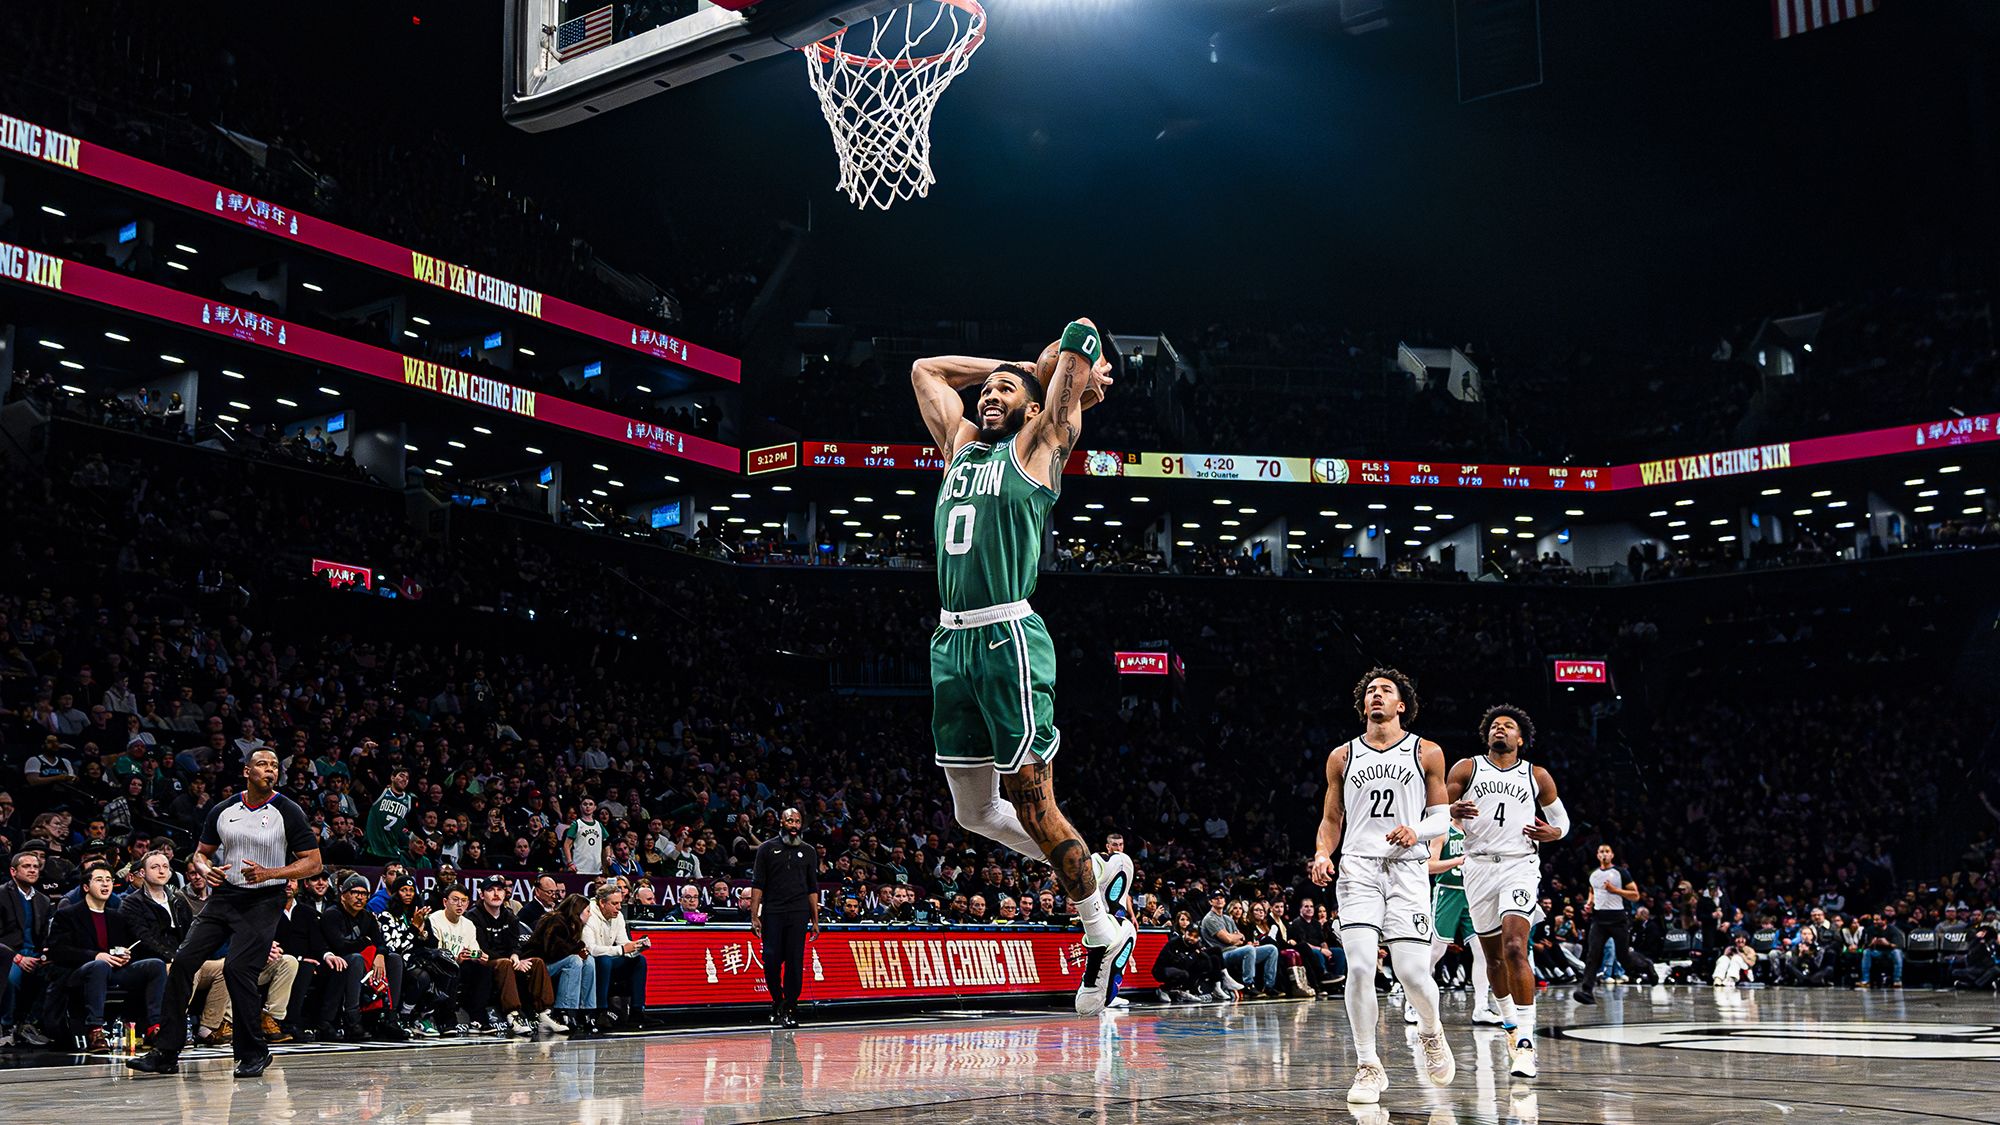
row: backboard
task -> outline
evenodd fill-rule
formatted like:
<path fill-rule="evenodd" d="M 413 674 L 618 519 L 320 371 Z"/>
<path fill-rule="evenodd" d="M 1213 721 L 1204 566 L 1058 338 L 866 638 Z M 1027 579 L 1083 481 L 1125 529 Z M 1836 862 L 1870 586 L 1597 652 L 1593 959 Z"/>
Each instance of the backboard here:
<path fill-rule="evenodd" d="M 503 118 L 511 124 L 531 132 L 554 130 L 748 62 L 803 47 L 897 6 L 897 0 L 767 0 L 747 6 L 740 0 L 641 0 L 637 3 L 608 3 L 603 0 L 504 0 Z"/>

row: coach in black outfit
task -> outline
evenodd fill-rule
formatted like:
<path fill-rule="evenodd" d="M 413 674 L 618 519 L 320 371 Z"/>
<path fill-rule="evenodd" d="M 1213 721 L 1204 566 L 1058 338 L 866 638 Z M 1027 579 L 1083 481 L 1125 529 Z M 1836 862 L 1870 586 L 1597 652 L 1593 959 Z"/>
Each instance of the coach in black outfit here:
<path fill-rule="evenodd" d="M 1641 893 L 1625 870 L 1614 865 L 1614 851 L 1608 844 L 1601 844 L 1597 850 L 1598 868 L 1591 873 L 1589 880 L 1592 891 L 1592 912 L 1584 948 L 1585 967 L 1572 999 L 1587 1005 L 1595 1002 L 1593 993 L 1602 967 L 1604 946 L 1607 940 L 1612 942 L 1619 965 L 1631 965 L 1631 947 L 1627 901 L 1637 901 Z"/>
<path fill-rule="evenodd" d="M 266 748 L 253 751 L 244 764 L 246 791 L 214 806 L 205 819 L 193 862 L 199 876 L 215 888 L 173 961 L 162 1009 L 162 1029 L 152 1050 L 126 1064 L 134 1070 L 159 1074 L 178 1073 L 178 1056 L 185 1043 L 187 1011 L 197 970 L 227 943 L 224 979 L 236 1014 L 261 1012 L 264 999 L 258 982 L 284 909 L 286 880 L 307 878 L 321 869 L 319 843 L 305 814 L 296 803 L 274 790 L 280 769 L 277 755 Z M 271 1056 L 256 1019 L 239 1018 L 233 1039 L 237 1078 L 258 1077 L 267 1068 Z"/>
<path fill-rule="evenodd" d="M 754 857 L 750 911 L 752 931 L 761 937 L 768 990 L 773 1002 L 772 1025 L 797 1028 L 796 1007 L 803 987 L 804 955 L 808 928 L 815 939 L 819 933 L 819 907 L 815 884 L 818 860 L 817 850 L 802 840 L 802 814 L 794 807 L 782 812 L 780 837 L 761 844 Z"/>

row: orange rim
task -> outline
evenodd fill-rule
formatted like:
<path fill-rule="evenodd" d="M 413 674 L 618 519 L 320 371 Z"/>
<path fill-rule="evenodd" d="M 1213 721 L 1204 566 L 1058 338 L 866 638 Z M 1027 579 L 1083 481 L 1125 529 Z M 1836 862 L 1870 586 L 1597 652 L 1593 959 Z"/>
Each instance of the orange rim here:
<path fill-rule="evenodd" d="M 964 40 L 946 52 L 918 58 L 894 60 L 857 55 L 840 50 L 836 45 L 850 28 L 844 28 L 805 49 L 813 51 L 821 63 L 841 62 L 847 65 L 866 68 L 914 69 L 969 54 L 984 41 L 986 17 L 979 0 L 937 0 L 942 4 L 960 9 L 971 17 L 970 32 Z"/>

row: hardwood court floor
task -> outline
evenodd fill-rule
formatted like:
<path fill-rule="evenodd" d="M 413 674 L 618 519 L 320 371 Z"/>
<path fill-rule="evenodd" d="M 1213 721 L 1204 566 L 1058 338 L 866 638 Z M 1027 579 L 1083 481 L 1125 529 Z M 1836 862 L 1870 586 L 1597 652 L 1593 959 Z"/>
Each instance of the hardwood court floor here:
<path fill-rule="evenodd" d="M 587 1042 L 484 1042 L 282 1055 L 262 1081 L 234 1081 L 224 1060 L 190 1061 L 179 1078 L 127 1078 L 101 1066 L 69 1068 L 61 1084 L 0 1079 L 0 1118 L 23 1121 L 67 1119 L 85 1111 L 93 1122 L 343 1120 L 475 1122 L 726 1122 L 806 1119 L 942 1123 L 1321 1121 L 1376 1123 L 1569 1122 L 1699 1123 L 1746 1122 L 2000 1122 L 2000 1000 L 1989 994 L 1610 987 L 1594 1009 L 1574 1006 L 1563 989 L 1544 994 L 1539 1079 L 1513 1081 L 1499 1032 L 1469 1025 L 1464 995 L 1447 996 L 1446 1025 L 1460 1070 L 1448 1089 L 1420 1086 L 1399 1005 L 1385 1000 L 1381 1039 L 1393 1082 L 1378 1108 L 1345 1105 L 1354 1060 L 1344 1008 L 1338 1000 L 1135 1010 L 1099 1021 L 1046 1013 L 1000 1012 L 806 1027 L 794 1032 L 708 1030 Z"/>

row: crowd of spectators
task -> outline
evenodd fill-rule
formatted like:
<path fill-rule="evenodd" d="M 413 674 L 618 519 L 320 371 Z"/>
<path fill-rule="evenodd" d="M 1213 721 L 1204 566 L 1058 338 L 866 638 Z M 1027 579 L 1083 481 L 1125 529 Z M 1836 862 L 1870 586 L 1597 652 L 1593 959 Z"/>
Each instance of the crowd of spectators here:
<path fill-rule="evenodd" d="M 865 695 L 838 691 L 822 671 L 836 659 L 871 654 L 918 669 L 935 603 L 925 574 L 776 575 L 484 514 L 455 522 L 450 540 L 410 529 L 398 493 L 195 450 L 94 452 L 63 445 L 44 474 L 0 496 L 0 518 L 14 533 L 0 572 L 0 742 L 7 747 L 0 838 L 38 863 L 16 881 L 90 905 L 99 862 L 123 904 L 161 901 L 146 885 L 161 850 L 171 872 L 205 810 L 237 789 L 242 754 L 265 745 L 281 754 L 283 789 L 307 809 L 335 869 L 392 861 L 404 870 L 298 890 L 328 936 L 280 936 L 292 990 L 272 970 L 267 1014 L 282 1034 L 396 1035 L 507 1029 L 541 1018 L 589 1032 L 639 989 L 629 958 L 631 937 L 591 946 L 593 917 L 729 916 L 749 858 L 787 804 L 803 809 L 832 912 L 850 919 L 962 925 L 1061 923 L 1069 912 L 1047 872 L 960 830 L 929 758 L 923 685 Z M 1993 783 L 1990 704 L 1947 682 L 1980 612 L 1981 587 L 1926 579 L 1694 592 L 1445 588 L 1387 598 L 1354 587 L 1212 586 L 1135 578 L 1108 601 L 1104 576 L 1053 573 L 1035 599 L 1061 646 L 1066 804 L 1079 823 L 1124 831 L 1140 873 L 1132 908 L 1148 924 L 1193 923 L 1205 950 L 1178 992 L 1324 990 L 1343 975 L 1324 937 L 1339 908 L 1301 885 L 1324 755 L 1354 728 L 1325 685 L 1382 658 L 1420 671 L 1426 729 L 1458 756 L 1473 715 L 1494 698 L 1545 699 L 1534 760 L 1553 770 L 1580 819 L 1579 844 L 1551 855 L 1544 964 L 1553 976 L 1577 968 L 1556 951 L 1587 922 L 1578 859 L 1597 838 L 1617 842 L 1668 942 L 1677 924 L 1711 954 L 1813 907 L 1965 919 L 2000 905 L 1996 822 L 1967 850 L 1931 827 L 1983 818 L 1968 794 Z M 123 990 L 143 1031 L 157 970 L 116 932 L 85 949 L 75 922 L 46 938 L 53 991 L 15 974 L 15 1022 L 33 1032 L 104 1030 L 101 996 Z M 384 572 L 413 575 L 425 595 L 391 602 L 328 591 L 305 576 L 307 556 L 362 544 Z M 546 883 L 518 904 L 505 886 L 450 889 L 459 870 L 577 873 L 634 898 L 581 903 L 545 934 L 538 918 L 564 904 Z M 1620 697 L 1575 705 L 1543 687 L 1550 655 L 1604 653 L 1618 670 Z M 538 919 L 527 935 L 478 937 L 489 965 L 424 954 L 425 940 L 517 907 Z M 1164 637 L 1190 672 L 1136 688 L 1111 672 L 1110 650 Z M 1221 937 L 1209 914 L 1228 917 L 1247 943 L 1296 953 L 1303 980 Z M 436 880 L 442 896 L 399 883 L 405 872 Z M 1861 963 L 1895 975 L 1892 955 Z"/>

